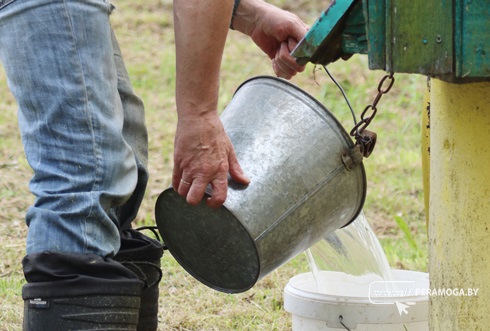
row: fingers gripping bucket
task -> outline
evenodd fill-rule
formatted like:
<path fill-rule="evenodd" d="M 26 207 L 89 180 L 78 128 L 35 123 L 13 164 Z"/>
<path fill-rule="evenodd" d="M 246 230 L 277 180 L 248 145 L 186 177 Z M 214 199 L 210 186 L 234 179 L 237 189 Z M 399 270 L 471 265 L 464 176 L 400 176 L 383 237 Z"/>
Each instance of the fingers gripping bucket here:
<path fill-rule="evenodd" d="M 174 257 L 190 274 L 211 288 L 228 293 L 236 293 L 248 290 L 261 278 L 313 245 L 327 234 L 350 223 L 360 212 L 365 199 L 366 187 L 365 171 L 361 161 L 356 161 L 353 142 L 334 116 L 311 96 L 288 82 L 272 77 L 257 77 L 247 81 L 240 86 L 220 117 L 233 144 L 239 161 L 251 182 L 248 186 L 239 185 L 230 179 L 227 199 L 220 209 L 209 209 L 203 201 L 197 206 L 191 206 L 170 187 L 159 196 L 156 205 L 156 222 L 166 245 Z"/>

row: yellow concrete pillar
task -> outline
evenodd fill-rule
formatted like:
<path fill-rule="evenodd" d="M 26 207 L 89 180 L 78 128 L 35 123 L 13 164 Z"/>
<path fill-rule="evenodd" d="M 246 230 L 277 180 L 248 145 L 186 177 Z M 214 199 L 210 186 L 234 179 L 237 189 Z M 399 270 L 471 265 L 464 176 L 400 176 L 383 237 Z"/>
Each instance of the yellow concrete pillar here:
<path fill-rule="evenodd" d="M 431 83 L 430 144 L 430 199 L 429 222 L 429 269 L 431 285 L 431 295 L 430 326 L 431 330 L 486 330 L 490 327 L 490 145 L 489 141 L 490 127 L 490 82 L 463 84 L 453 84 L 433 79 Z"/>

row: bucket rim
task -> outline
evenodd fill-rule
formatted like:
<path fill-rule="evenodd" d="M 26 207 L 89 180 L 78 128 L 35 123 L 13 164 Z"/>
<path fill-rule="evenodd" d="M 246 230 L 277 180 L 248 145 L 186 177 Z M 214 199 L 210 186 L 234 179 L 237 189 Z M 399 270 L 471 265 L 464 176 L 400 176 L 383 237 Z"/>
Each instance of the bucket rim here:
<path fill-rule="evenodd" d="M 268 75 L 259 75 L 247 79 L 238 86 L 234 92 L 233 96 L 244 86 L 252 81 L 264 79 L 265 80 L 269 80 L 279 82 L 298 91 L 307 97 L 312 101 L 318 105 L 324 111 L 325 111 L 338 126 L 340 130 L 345 136 L 348 144 L 350 148 L 354 147 L 355 145 L 353 141 L 350 136 L 341 123 L 331 111 L 323 104 L 307 91 L 294 84 L 289 81 L 282 78 Z"/>
<path fill-rule="evenodd" d="M 376 302 L 369 301 L 366 297 L 362 298 L 349 296 L 343 296 L 320 294 L 316 295 L 312 292 L 299 290 L 291 285 L 291 281 L 296 277 L 311 274 L 311 272 L 298 275 L 292 278 L 283 290 L 284 309 L 291 314 L 298 320 L 313 320 L 330 328 L 337 328 L 348 327 L 354 330 L 359 325 L 402 325 L 411 326 L 420 323 L 425 323 L 428 321 L 429 309 L 429 299 L 428 295 L 394 297 L 389 301 L 384 302 L 376 299 Z M 394 272 L 418 277 L 419 275 L 422 280 L 426 278 L 428 283 L 428 274 L 422 272 L 407 270 L 399 270 L 393 269 Z M 409 308 L 408 312 L 400 309 L 398 304 L 405 304 L 401 307 Z M 344 324 L 339 323 L 341 316 Z"/>
<path fill-rule="evenodd" d="M 301 281 L 311 276 L 313 279 L 312 272 L 308 272 L 299 274 L 291 278 L 285 288 L 285 292 L 291 295 L 317 301 L 328 302 L 342 302 L 354 304 L 372 304 L 371 300 L 367 297 L 363 296 L 341 295 L 337 295 L 329 293 L 316 292 L 300 288 L 296 283 Z M 420 271 L 407 270 L 391 269 L 396 278 L 398 276 L 407 276 L 409 275 L 416 276 L 418 280 L 427 280 L 427 286 L 429 281 L 428 274 Z M 429 297 L 426 291 L 423 295 L 390 296 L 389 301 L 410 301 L 421 302 L 428 300 Z M 342 272 L 334 271 L 323 271 L 331 274 L 346 275 L 352 277 L 357 277 Z M 395 282 L 400 281 L 414 281 L 416 280 L 396 279 Z M 377 298 L 376 301 L 382 301 L 381 299 Z M 378 282 L 379 280 L 373 281 Z"/>

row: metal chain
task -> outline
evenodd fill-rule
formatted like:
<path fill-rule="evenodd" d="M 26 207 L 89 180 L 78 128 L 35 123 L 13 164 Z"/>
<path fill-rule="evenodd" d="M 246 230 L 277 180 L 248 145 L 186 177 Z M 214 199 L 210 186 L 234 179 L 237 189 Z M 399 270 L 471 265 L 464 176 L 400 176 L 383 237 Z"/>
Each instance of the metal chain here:
<path fill-rule="evenodd" d="M 361 115 L 361 121 L 354 126 L 350 133 L 351 136 L 355 137 L 356 145 L 359 146 L 360 151 L 365 158 L 369 157 L 374 149 L 376 143 L 377 137 L 376 133 L 366 129 L 374 118 L 377 112 L 377 107 L 378 103 L 384 94 L 388 93 L 391 89 L 393 85 L 395 80 L 392 72 L 384 76 L 381 80 L 378 86 L 378 93 L 374 100 L 372 104 L 367 106 L 364 110 Z M 388 79 L 388 84 L 386 88 L 384 88 L 385 83 Z"/>
<path fill-rule="evenodd" d="M 378 86 L 378 93 L 375 98 L 372 104 L 368 105 L 363 111 L 361 115 L 361 120 L 353 128 L 350 133 L 351 136 L 356 137 L 360 135 L 369 125 L 375 116 L 377 112 L 377 106 L 379 102 L 383 95 L 388 93 L 391 89 L 395 81 L 393 71 L 383 77 L 380 82 Z M 385 82 L 389 80 L 386 88 L 384 88 Z M 370 109 L 371 111 L 370 116 L 367 115 Z"/>
<path fill-rule="evenodd" d="M 359 146 L 360 151 L 364 157 L 369 157 L 373 150 L 376 143 L 377 136 L 375 132 L 370 131 L 366 129 L 374 118 L 378 110 L 377 106 L 383 95 L 388 93 L 391 89 L 395 81 L 394 75 L 393 71 L 385 75 L 378 84 L 378 92 L 372 104 L 368 105 L 361 114 L 361 120 L 357 122 L 355 114 L 345 93 L 341 86 L 333 77 L 328 70 L 325 65 L 323 67 L 327 74 L 340 90 L 349 107 L 354 119 L 354 126 L 350 133 L 351 136 L 355 138 L 356 142 L 356 146 Z"/>

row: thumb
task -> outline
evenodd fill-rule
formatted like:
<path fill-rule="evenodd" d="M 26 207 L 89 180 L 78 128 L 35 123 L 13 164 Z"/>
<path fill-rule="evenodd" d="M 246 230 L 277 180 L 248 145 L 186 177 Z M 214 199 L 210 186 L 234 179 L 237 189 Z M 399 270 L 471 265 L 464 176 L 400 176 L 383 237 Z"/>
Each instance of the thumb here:
<path fill-rule="evenodd" d="M 248 185 L 250 183 L 250 179 L 245 175 L 237 159 L 234 151 L 232 151 L 229 156 L 229 172 L 232 179 L 237 182 L 244 185 Z"/>
<path fill-rule="evenodd" d="M 289 37 L 287 41 L 288 47 L 289 52 L 292 52 L 296 46 L 297 46 L 298 42 L 297 40 L 291 37 Z"/>

